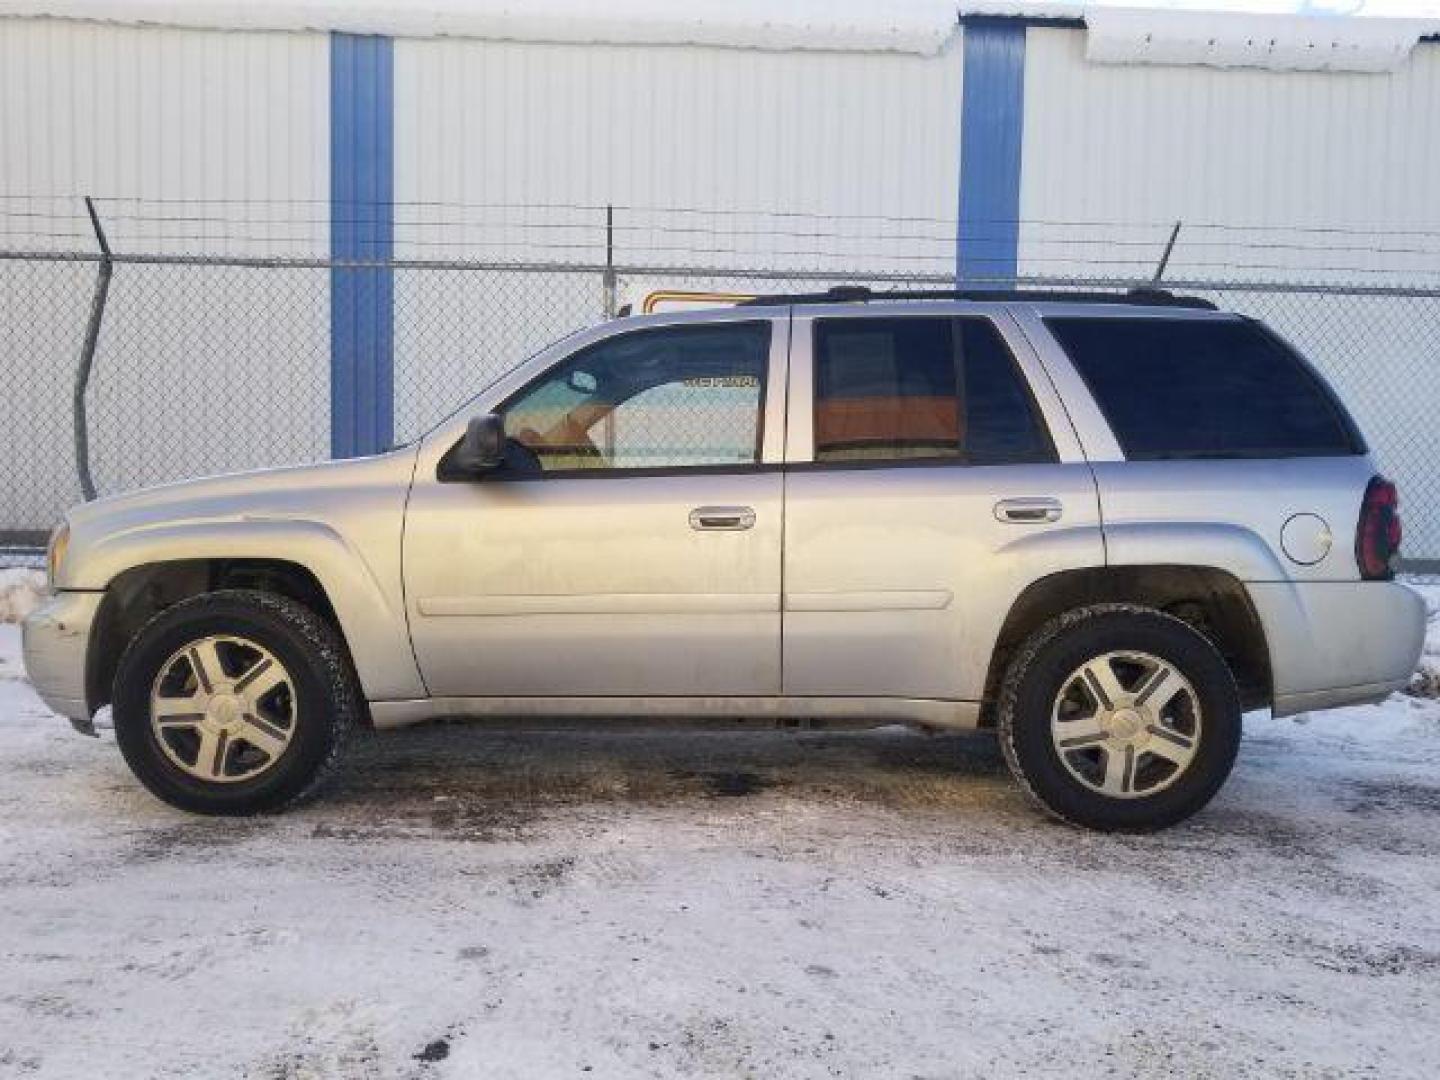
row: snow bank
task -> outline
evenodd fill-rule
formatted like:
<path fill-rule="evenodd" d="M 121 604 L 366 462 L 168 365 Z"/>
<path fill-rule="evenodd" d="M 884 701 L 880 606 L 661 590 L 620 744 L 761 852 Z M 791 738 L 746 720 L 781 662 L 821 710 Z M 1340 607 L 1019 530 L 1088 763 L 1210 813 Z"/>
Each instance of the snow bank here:
<path fill-rule="evenodd" d="M 887 51 L 936 55 L 957 30 L 955 0 L 789 0 L 781 5 L 768 0 L 611 0 L 599 5 L 591 0 L 409 0 L 354 2 L 350 0 L 305 0 L 298 2 L 215 0 L 0 0 L 0 15 L 21 15 L 213 29 L 340 31 L 401 37 L 465 37 L 501 40 L 617 44 L 687 44 L 785 50 Z"/>
<path fill-rule="evenodd" d="M 1440 578 L 1432 581 L 1413 581 L 1408 583 L 1425 598 L 1428 618 L 1428 628 L 1426 642 L 1415 677 L 1409 691 L 1414 696 L 1440 700 Z"/>
<path fill-rule="evenodd" d="M 0 572 L 0 623 L 12 623 L 21 621 L 39 604 L 45 588 L 45 578 L 43 572 L 24 568 L 2 568 Z"/>

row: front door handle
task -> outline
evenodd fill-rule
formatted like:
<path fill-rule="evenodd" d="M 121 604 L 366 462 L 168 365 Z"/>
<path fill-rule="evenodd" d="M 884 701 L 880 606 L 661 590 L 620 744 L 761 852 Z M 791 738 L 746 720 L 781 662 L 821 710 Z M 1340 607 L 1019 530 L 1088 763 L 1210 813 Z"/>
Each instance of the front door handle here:
<path fill-rule="evenodd" d="M 691 529 L 706 531 L 733 531 L 748 530 L 755 525 L 755 511 L 749 506 L 701 506 L 692 510 L 689 515 Z"/>
<path fill-rule="evenodd" d="M 1003 499 L 995 504 L 994 511 L 997 520 L 1007 523 L 1041 523 L 1058 521 L 1062 517 L 1063 506 L 1059 499 L 1048 497 L 1023 497 Z"/>

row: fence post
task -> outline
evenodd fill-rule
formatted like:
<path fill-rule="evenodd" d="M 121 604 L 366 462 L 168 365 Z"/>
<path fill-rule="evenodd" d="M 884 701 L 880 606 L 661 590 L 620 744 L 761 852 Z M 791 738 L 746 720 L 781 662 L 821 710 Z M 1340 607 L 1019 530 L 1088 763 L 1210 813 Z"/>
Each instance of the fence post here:
<path fill-rule="evenodd" d="M 1152 286 L 1159 286 L 1169 261 L 1182 226 L 1182 221 L 1176 220 L 1151 282 Z"/>
<path fill-rule="evenodd" d="M 113 257 L 108 241 L 91 197 L 86 196 L 84 200 L 101 253 L 89 317 L 76 374 L 73 393 L 74 442 L 78 478 L 83 499 L 90 502 L 97 496 L 90 467 L 86 396 L 104 316 L 113 269 Z"/>
<path fill-rule="evenodd" d="M 617 280 L 614 259 L 613 212 L 614 206 L 606 204 L 606 240 L 605 267 L 602 273 L 602 308 L 604 317 L 608 320 L 616 317 L 617 307 Z"/>

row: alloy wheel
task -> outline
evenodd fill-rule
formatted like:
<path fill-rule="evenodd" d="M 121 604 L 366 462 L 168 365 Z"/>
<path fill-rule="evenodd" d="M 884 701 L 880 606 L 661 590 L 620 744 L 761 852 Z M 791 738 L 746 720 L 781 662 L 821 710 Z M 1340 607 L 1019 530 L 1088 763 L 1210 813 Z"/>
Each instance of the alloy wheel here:
<path fill-rule="evenodd" d="M 1174 665 L 1149 653 L 1127 651 L 1102 654 L 1081 665 L 1064 681 L 1054 701 L 1051 718 L 1051 735 L 1054 748 L 1066 770 L 1086 787 L 1111 798 L 1130 799 L 1156 794 L 1175 783 L 1192 765 L 1202 734 L 1202 710 L 1194 687 Z"/>
<path fill-rule="evenodd" d="M 274 767 L 290 744 L 296 728 L 296 692 L 290 675 L 273 653 L 257 643 L 238 636 L 207 636 L 178 649 L 162 666 L 151 690 L 150 714 L 153 736 L 168 759 L 191 777 L 210 783 L 229 783 L 252 779 Z"/>

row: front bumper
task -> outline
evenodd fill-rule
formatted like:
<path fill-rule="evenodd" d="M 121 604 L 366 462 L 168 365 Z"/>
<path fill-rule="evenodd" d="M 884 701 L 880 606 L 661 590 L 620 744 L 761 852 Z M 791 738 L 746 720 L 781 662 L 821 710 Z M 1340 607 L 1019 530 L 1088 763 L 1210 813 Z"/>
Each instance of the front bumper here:
<path fill-rule="evenodd" d="M 94 735 L 86 692 L 86 660 L 91 628 L 104 595 L 100 592 L 61 591 L 55 594 L 25 620 L 22 627 L 24 662 L 28 678 L 46 705 L 56 712 L 69 718 L 77 730 Z"/>
<path fill-rule="evenodd" d="M 1276 716 L 1377 701 L 1409 685 L 1424 644 L 1426 617 L 1423 599 L 1413 590 L 1398 582 L 1280 582 L 1247 584 L 1269 643 L 1274 696 L 1273 709 Z"/>

